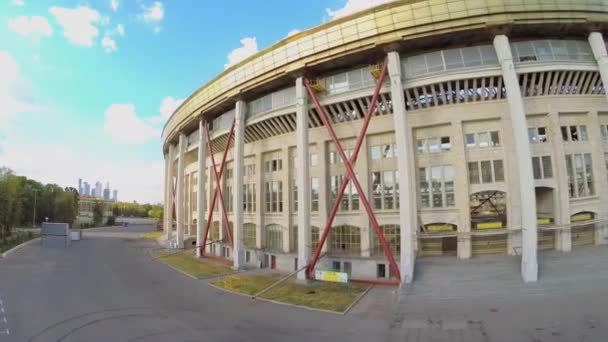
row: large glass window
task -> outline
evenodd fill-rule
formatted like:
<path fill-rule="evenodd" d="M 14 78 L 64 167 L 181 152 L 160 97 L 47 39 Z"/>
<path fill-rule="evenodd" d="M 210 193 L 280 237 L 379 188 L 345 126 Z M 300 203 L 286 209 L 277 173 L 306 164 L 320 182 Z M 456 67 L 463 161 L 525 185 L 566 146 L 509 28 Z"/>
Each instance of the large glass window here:
<path fill-rule="evenodd" d="M 488 132 L 468 133 L 465 136 L 465 142 L 467 147 L 469 148 L 480 147 L 478 148 L 495 147 L 500 147 L 500 139 L 498 131 L 490 131 Z"/>
<path fill-rule="evenodd" d="M 255 248 L 256 244 L 256 225 L 252 223 L 245 223 L 243 226 L 243 243 L 246 248 Z"/>
<path fill-rule="evenodd" d="M 350 180 L 347 186 L 340 205 L 339 210 L 343 211 L 354 210 L 359 210 L 359 196 L 358 192 L 356 188 Z M 336 200 L 339 188 L 341 183 L 343 179 L 343 175 L 331 175 L 330 178 L 330 202 L 332 206 Z"/>
<path fill-rule="evenodd" d="M 271 212 L 269 213 L 278 212 L 283 212 L 282 189 L 282 181 L 271 181 L 265 183 L 266 212 Z"/>
<path fill-rule="evenodd" d="M 587 130 L 585 125 L 571 125 L 569 126 L 561 126 L 562 136 L 563 140 L 566 141 L 576 142 L 577 141 L 588 141 L 588 135 Z"/>
<path fill-rule="evenodd" d="M 512 42 L 511 47 L 514 63 L 522 62 L 545 61 L 584 61 L 593 62 L 594 60 L 592 52 L 589 43 L 585 41 L 567 40 L 537 40 L 533 41 Z"/>
<path fill-rule="evenodd" d="M 422 139 L 417 139 L 417 149 L 419 154 L 428 153 L 432 153 L 445 152 L 450 151 L 451 147 L 451 140 L 449 136 L 445 136 L 443 137 L 437 137 Z"/>
<path fill-rule="evenodd" d="M 586 153 L 582 154 L 578 154 L 566 155 L 566 161 L 568 176 L 569 193 L 571 198 L 591 196 L 595 194 L 592 164 L 592 157 L 590 153 Z"/>
<path fill-rule="evenodd" d="M 468 162 L 469 178 L 469 184 L 474 184 L 500 182 L 504 181 L 504 166 L 502 160 L 495 160 L 491 161 L 480 161 Z"/>
<path fill-rule="evenodd" d="M 435 166 L 419 168 L 419 176 L 420 200 L 422 208 L 437 208 L 454 206 L 454 173 L 451 165 L 438 165 Z"/>
<path fill-rule="evenodd" d="M 319 210 L 319 179 L 316 177 L 312 177 L 311 180 L 311 212 L 315 212 Z"/>
<path fill-rule="evenodd" d="M 602 140 L 608 141 L 608 125 L 600 125 L 600 128 Z"/>
<path fill-rule="evenodd" d="M 397 209 L 399 204 L 398 191 L 398 171 L 394 170 L 387 170 L 383 171 L 375 171 L 371 173 L 372 200 L 374 209 L 385 210 L 390 210 Z"/>
<path fill-rule="evenodd" d="M 482 65 L 498 65 L 498 60 L 494 48 L 490 45 L 479 46 L 460 48 L 431 52 L 402 59 L 403 69 L 407 78 L 412 78 L 423 74 L 441 72 L 448 70 L 455 70 L 465 68 L 474 67 Z"/>
<path fill-rule="evenodd" d="M 383 233 L 385 239 L 394 255 L 400 255 L 400 229 L 399 225 L 384 225 L 380 227 Z M 372 229 L 373 243 L 373 256 L 379 255 L 384 256 L 384 251 L 380 243 L 380 241 L 376 233 Z"/>
<path fill-rule="evenodd" d="M 265 227 L 265 246 L 267 250 L 272 251 L 277 251 L 279 252 L 283 250 L 282 226 L 275 224 L 270 224 Z"/>
<path fill-rule="evenodd" d="M 533 173 L 535 179 L 545 179 L 552 178 L 552 171 L 551 156 L 543 156 L 541 157 L 532 157 Z"/>
<path fill-rule="evenodd" d="M 548 141 L 547 135 L 547 131 L 546 127 L 529 127 L 528 130 L 529 142 L 532 143 L 544 143 Z"/>
<path fill-rule="evenodd" d="M 332 228 L 330 231 L 330 246 L 329 250 L 331 254 L 348 255 L 361 255 L 361 241 L 360 228 L 348 225 L 340 225 Z"/>

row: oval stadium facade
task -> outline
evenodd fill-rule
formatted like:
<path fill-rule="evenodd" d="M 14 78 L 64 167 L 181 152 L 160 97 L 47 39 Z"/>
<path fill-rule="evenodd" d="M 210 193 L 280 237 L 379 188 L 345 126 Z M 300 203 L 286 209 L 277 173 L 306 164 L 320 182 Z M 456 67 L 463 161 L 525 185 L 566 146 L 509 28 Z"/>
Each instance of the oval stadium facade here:
<path fill-rule="evenodd" d="M 233 66 L 199 88 L 174 112 L 163 129 L 163 151 L 165 158 L 165 214 L 164 225 L 167 238 L 183 249 L 195 247 L 198 255 L 225 259 L 237 268 L 260 267 L 297 272 L 299 279 L 315 277 L 315 270 L 341 271 L 354 280 L 393 284 L 412 282 L 417 258 L 466 258 L 499 255 L 520 257 L 523 281 L 537 281 L 539 253 L 549 250 L 565 251 L 608 243 L 608 99 L 604 83 L 608 83 L 608 61 L 605 38 L 608 33 L 608 2 L 600 0 L 412 0 L 393 2 L 329 22 L 287 38 Z"/>

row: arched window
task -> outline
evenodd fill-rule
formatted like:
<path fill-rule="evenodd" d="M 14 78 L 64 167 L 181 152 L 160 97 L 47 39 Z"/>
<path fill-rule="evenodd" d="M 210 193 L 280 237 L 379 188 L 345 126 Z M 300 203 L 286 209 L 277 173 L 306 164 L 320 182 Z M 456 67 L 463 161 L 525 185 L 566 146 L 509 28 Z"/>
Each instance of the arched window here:
<path fill-rule="evenodd" d="M 256 225 L 252 223 L 245 223 L 243 226 L 243 245 L 247 248 L 255 248 L 256 246 Z"/>
<path fill-rule="evenodd" d="M 388 224 L 390 225 L 384 225 L 380 227 L 383 233 L 385 239 L 394 255 L 400 255 L 400 225 Z M 372 230 L 371 234 L 372 234 L 374 243 L 372 252 L 374 256 L 384 256 L 385 254 L 378 237 L 376 233 Z"/>
<path fill-rule="evenodd" d="M 345 225 L 333 227 L 331 230 L 330 243 L 330 251 L 332 254 L 349 255 L 361 255 L 361 241 L 360 228 L 355 226 Z"/>
<path fill-rule="evenodd" d="M 219 240 L 219 235 L 220 237 L 219 231 L 220 225 L 219 221 L 216 221 L 212 223 L 210 230 L 211 230 L 210 235 L 210 237 L 212 241 L 216 241 Z"/>
<path fill-rule="evenodd" d="M 297 253 L 298 249 L 298 226 L 293 224 L 290 234 L 290 249 L 292 253 Z M 311 232 L 311 253 L 314 253 L 314 250 L 317 248 L 320 236 L 320 231 L 319 227 L 314 226 L 310 226 Z"/>
<path fill-rule="evenodd" d="M 270 224 L 265 227 L 265 248 L 270 251 L 275 251 L 279 252 L 283 250 L 282 226 L 275 224 Z"/>
<path fill-rule="evenodd" d="M 488 191 L 483 191 L 471 194 L 470 197 L 470 207 L 471 225 L 473 229 L 498 229 L 507 227 L 506 202 L 506 193 L 498 190 L 492 190 Z"/>

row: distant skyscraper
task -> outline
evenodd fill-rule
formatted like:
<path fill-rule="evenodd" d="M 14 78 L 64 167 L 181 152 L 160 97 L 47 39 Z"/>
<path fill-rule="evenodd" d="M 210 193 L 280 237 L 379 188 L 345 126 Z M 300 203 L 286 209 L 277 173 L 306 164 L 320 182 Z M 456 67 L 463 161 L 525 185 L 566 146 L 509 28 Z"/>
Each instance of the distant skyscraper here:
<path fill-rule="evenodd" d="M 80 177 L 78 180 L 78 190 L 79 194 L 82 194 L 83 192 L 82 184 L 82 180 Z"/>
<path fill-rule="evenodd" d="M 84 193 L 83 194 L 87 196 L 91 196 L 90 189 L 91 191 L 89 183 L 85 181 L 84 184 L 84 190 L 83 188 Z"/>
<path fill-rule="evenodd" d="M 110 200 L 110 193 L 109 182 L 106 183 L 106 187 L 103 191 L 103 196 L 104 200 Z"/>
<path fill-rule="evenodd" d="M 91 191 L 91 195 L 92 197 L 96 197 L 96 188 L 93 188 Z"/>
<path fill-rule="evenodd" d="M 117 198 L 118 190 L 113 190 L 112 200 L 113 202 L 117 202 Z"/>
<path fill-rule="evenodd" d="M 102 189 L 102 183 L 98 181 L 98 182 L 95 183 L 95 194 L 91 196 L 99 197 L 101 197 L 103 196 Z"/>

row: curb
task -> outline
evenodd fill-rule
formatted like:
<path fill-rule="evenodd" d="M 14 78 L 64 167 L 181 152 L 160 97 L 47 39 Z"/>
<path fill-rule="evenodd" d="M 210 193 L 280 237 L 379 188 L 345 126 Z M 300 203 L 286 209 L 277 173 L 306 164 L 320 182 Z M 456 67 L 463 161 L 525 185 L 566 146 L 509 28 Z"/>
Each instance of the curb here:
<path fill-rule="evenodd" d="M 368 288 L 357 297 L 355 299 L 344 311 L 344 315 L 346 315 L 355 305 L 359 303 L 362 298 L 373 288 L 373 284 L 372 286 L 366 287 Z"/>
<path fill-rule="evenodd" d="M 246 297 L 252 300 L 258 300 L 272 303 L 285 306 L 294 307 L 311 311 L 323 312 L 325 313 L 337 315 L 342 315 L 342 316 L 346 315 L 350 306 L 344 311 L 334 311 L 323 309 L 317 308 L 313 308 L 301 305 L 282 302 L 270 299 L 259 297 L 253 298 L 253 295 L 250 295 L 230 290 L 220 287 L 211 283 L 212 282 L 207 282 L 207 285 L 222 291 L 234 294 L 241 296 Z M 356 300 L 351 306 L 353 306 L 359 300 Z M 363 294 L 367 293 L 366 290 Z"/>
<path fill-rule="evenodd" d="M 36 237 L 38 238 L 35 238 L 20 244 L 0 254 L 0 258 L 5 258 L 10 254 L 36 241 L 40 241 L 40 237 Z"/>

